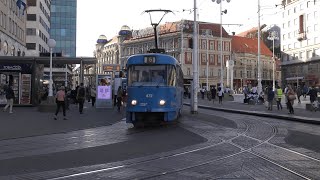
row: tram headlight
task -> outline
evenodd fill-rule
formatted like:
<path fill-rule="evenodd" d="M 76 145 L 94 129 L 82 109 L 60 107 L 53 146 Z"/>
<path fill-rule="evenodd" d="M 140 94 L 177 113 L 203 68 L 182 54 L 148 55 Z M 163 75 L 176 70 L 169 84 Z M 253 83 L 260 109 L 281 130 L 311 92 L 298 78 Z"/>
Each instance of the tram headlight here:
<path fill-rule="evenodd" d="M 165 100 L 160 100 L 159 104 L 162 106 L 165 105 Z"/>
<path fill-rule="evenodd" d="M 132 100 L 131 103 L 131 105 L 135 106 L 137 104 L 137 100 Z"/>

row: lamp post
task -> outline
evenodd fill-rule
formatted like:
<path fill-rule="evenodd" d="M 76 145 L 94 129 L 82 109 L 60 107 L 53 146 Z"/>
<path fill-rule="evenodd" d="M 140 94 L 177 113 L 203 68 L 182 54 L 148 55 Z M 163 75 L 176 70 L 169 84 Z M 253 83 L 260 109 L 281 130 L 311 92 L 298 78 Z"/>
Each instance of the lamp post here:
<path fill-rule="evenodd" d="M 67 69 L 67 63 L 65 66 L 65 87 L 66 89 L 68 82 L 67 84 L 68 80 Z"/>
<path fill-rule="evenodd" d="M 221 68 L 220 66 L 221 70 L 221 74 L 220 83 L 221 89 L 223 89 L 223 62 L 224 61 L 223 54 L 223 49 L 222 51 L 223 46 L 222 43 L 223 45 L 222 38 L 222 17 L 223 13 L 226 14 L 227 12 L 227 10 L 222 11 L 222 1 L 224 0 L 212 0 L 212 2 L 217 2 L 217 4 L 220 4 L 220 13 L 219 11 L 220 15 L 220 56 L 221 64 L 220 62 Z M 232 0 L 226 0 L 228 3 Z"/>
<path fill-rule="evenodd" d="M 273 64 L 273 77 L 272 75 L 273 79 L 273 92 L 275 89 L 275 57 L 274 46 L 274 42 L 275 40 L 279 40 L 278 33 L 275 31 L 271 31 L 269 34 L 268 40 L 272 40 L 273 44 L 273 54 L 272 58 Z"/>
<path fill-rule="evenodd" d="M 50 49 L 50 73 L 49 88 L 49 92 L 48 96 L 51 97 L 53 96 L 53 91 L 52 84 L 53 86 L 52 73 L 52 50 L 56 45 L 56 41 L 53 39 L 49 39 L 48 41 L 48 45 Z"/>
<path fill-rule="evenodd" d="M 260 55 L 261 51 L 260 44 L 260 0 L 258 0 L 258 38 L 257 36 L 258 40 L 258 86 L 257 90 L 259 95 L 262 91 L 262 87 L 261 80 L 262 82 L 261 75 L 261 64 Z"/>
<path fill-rule="evenodd" d="M 198 109 L 198 101 L 197 96 L 199 83 L 198 82 L 198 31 L 197 12 L 197 2 L 198 1 L 194 0 L 194 13 L 193 32 L 193 71 L 193 81 L 192 96 L 193 94 L 192 100 L 191 113 L 192 113 L 196 114 Z"/>

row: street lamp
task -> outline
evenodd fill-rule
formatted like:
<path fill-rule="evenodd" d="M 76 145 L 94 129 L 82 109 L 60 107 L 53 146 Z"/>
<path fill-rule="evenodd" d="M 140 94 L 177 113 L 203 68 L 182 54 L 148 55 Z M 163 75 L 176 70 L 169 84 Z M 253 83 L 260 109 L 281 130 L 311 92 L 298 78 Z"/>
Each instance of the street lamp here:
<path fill-rule="evenodd" d="M 261 80 L 262 82 L 261 75 L 261 64 L 260 60 L 261 62 L 260 57 L 261 52 L 260 43 L 260 0 L 258 0 L 258 38 L 257 36 L 258 40 L 258 87 L 257 89 L 259 96 L 262 91 L 262 85 Z"/>
<path fill-rule="evenodd" d="M 197 2 L 198 1 L 194 0 L 194 13 L 193 32 L 193 58 L 192 56 L 193 62 L 193 81 L 192 96 L 193 94 L 192 100 L 191 113 L 196 114 L 198 109 L 198 100 L 197 96 L 199 83 L 198 78 L 198 30 L 197 13 L 198 9 L 197 8 Z"/>
<path fill-rule="evenodd" d="M 221 64 L 220 62 L 221 66 L 221 74 L 220 85 L 222 90 L 223 88 L 223 59 L 224 61 L 222 50 L 223 52 L 222 47 L 223 47 L 222 44 L 223 44 L 222 41 L 222 17 L 223 13 L 226 14 L 227 12 L 227 10 L 222 11 L 222 2 L 223 0 L 212 0 L 212 2 L 216 2 L 215 1 L 218 3 L 216 4 L 220 4 L 220 56 Z M 232 0 L 226 0 L 228 3 Z"/>
<path fill-rule="evenodd" d="M 274 42 L 275 40 L 279 40 L 278 33 L 276 31 L 272 31 L 269 33 L 268 40 L 272 40 L 273 44 L 273 58 L 272 56 L 273 64 L 273 90 L 275 90 L 275 57 L 274 46 Z"/>
<path fill-rule="evenodd" d="M 50 73 L 49 88 L 49 92 L 48 97 L 52 97 L 53 95 L 53 91 L 52 84 L 53 86 L 52 73 L 52 50 L 56 45 L 56 41 L 53 39 L 49 39 L 48 41 L 48 45 L 50 49 Z"/>

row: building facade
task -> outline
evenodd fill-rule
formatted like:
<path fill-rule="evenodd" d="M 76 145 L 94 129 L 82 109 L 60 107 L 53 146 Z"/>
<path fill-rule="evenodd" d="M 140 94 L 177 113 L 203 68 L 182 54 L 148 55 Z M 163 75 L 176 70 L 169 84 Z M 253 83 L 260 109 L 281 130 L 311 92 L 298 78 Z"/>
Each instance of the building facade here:
<path fill-rule="evenodd" d="M 40 56 L 40 53 L 44 53 L 49 52 L 48 40 L 50 39 L 50 8 L 51 0 L 28 0 L 27 16 L 26 31 L 26 44 L 27 50 L 26 55 L 29 56 L 36 56 L 36 57 Z"/>
<path fill-rule="evenodd" d="M 16 1 L 10 0 L 0 0 L 0 56 L 25 56 L 26 50 L 26 15 L 23 9 L 19 8 L 16 3 Z"/>
<path fill-rule="evenodd" d="M 281 31 L 281 36 L 282 42 L 281 47 L 282 53 L 282 66 L 283 80 L 287 83 L 294 85 L 305 85 L 309 86 L 314 85 L 320 85 L 320 36 L 319 38 L 320 30 L 320 1 L 300 0 L 283 0 L 282 3 L 283 6 L 281 14 L 282 18 Z"/>
<path fill-rule="evenodd" d="M 198 57 L 199 86 L 204 87 L 216 86 L 220 83 L 221 71 L 221 62 L 223 63 L 224 83 L 226 83 L 226 63 L 231 57 L 231 38 L 223 28 L 222 43 L 222 58 L 220 58 L 220 51 L 221 47 L 220 40 L 220 25 L 218 24 L 203 22 L 199 22 L 199 53 Z M 193 21 L 181 20 L 183 21 L 172 22 L 159 25 L 158 32 L 158 47 L 165 50 L 166 53 L 176 58 L 180 63 L 184 74 L 185 84 L 186 86 L 190 85 L 188 80 L 193 79 L 193 67 L 192 63 L 193 49 L 192 39 L 193 35 Z M 120 57 L 125 59 L 134 54 L 147 53 L 149 49 L 155 48 L 154 32 L 152 28 L 147 28 L 140 30 L 134 30 L 132 33 L 132 38 L 125 40 L 122 44 Z M 208 86 L 207 83 L 207 78 L 208 80 Z"/>
<path fill-rule="evenodd" d="M 258 55 L 257 56 L 258 48 L 257 49 L 258 42 L 258 38 L 251 38 L 236 36 L 232 36 L 232 51 L 234 63 L 233 73 L 234 85 L 234 89 L 241 92 L 242 87 L 246 86 L 250 87 L 257 86 L 258 82 L 258 61 L 257 63 Z M 272 87 L 273 77 L 273 69 L 275 72 L 275 80 L 276 84 L 280 84 L 281 77 L 280 64 L 280 60 L 272 61 L 272 53 L 266 45 L 261 41 L 260 47 L 261 49 L 260 59 L 261 61 L 261 69 L 262 85 Z M 273 63 L 276 65 L 273 67 Z"/>
<path fill-rule="evenodd" d="M 67 57 L 76 57 L 76 32 L 77 10 L 77 1 L 75 0 L 52 0 L 51 3 L 51 10 L 50 23 L 51 21 L 50 30 L 50 38 L 55 39 L 56 41 L 56 47 L 54 48 L 54 52 L 58 52 L 62 53 L 62 56 Z"/>

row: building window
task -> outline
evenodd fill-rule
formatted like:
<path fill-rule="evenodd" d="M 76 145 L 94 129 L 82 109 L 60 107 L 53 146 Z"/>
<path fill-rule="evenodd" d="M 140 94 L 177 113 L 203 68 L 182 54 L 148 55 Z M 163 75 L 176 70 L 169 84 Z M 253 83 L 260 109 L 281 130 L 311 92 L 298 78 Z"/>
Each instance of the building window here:
<path fill-rule="evenodd" d="M 37 20 L 36 16 L 37 18 L 36 14 L 27 14 L 27 21 L 37 21 L 36 18 Z"/>
<path fill-rule="evenodd" d="M 294 21 L 294 25 L 297 25 L 297 18 L 295 18 Z"/>
<path fill-rule="evenodd" d="M 36 43 L 26 43 L 26 46 L 28 50 L 36 50 Z"/>
<path fill-rule="evenodd" d="M 288 28 L 290 28 L 291 22 L 292 21 L 288 21 Z"/>
<path fill-rule="evenodd" d="M 312 50 L 307 50 L 307 59 L 312 58 Z"/>
<path fill-rule="evenodd" d="M 237 76 L 237 71 L 235 69 L 233 73 L 234 78 L 238 77 Z"/>
<path fill-rule="evenodd" d="M 318 24 L 315 24 L 314 27 L 314 31 L 318 31 Z"/>
<path fill-rule="evenodd" d="M 36 34 L 36 29 L 34 28 L 28 28 L 26 29 L 27 33 L 26 35 L 30 35 L 35 36 Z"/>
<path fill-rule="evenodd" d="M 210 77 L 211 77 L 215 76 L 213 75 L 214 69 L 210 69 Z"/>
<path fill-rule="evenodd" d="M 191 70 L 189 69 L 191 68 L 187 68 L 187 75 L 190 75 Z"/>
<path fill-rule="evenodd" d="M 28 6 L 36 6 L 37 4 L 37 0 L 28 0 L 27 3 Z"/>

